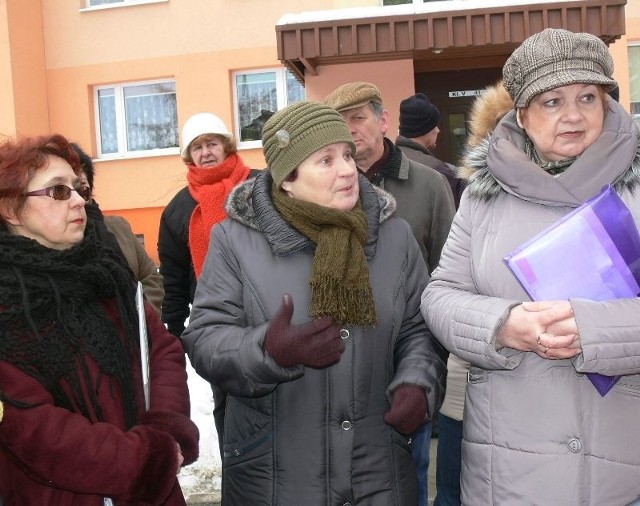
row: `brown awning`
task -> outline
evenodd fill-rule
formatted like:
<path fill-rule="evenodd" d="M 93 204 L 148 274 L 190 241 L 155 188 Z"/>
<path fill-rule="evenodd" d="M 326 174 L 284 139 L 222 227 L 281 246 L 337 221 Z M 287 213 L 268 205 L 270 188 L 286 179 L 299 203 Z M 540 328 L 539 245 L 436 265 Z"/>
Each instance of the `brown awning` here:
<path fill-rule="evenodd" d="M 331 64 L 402 59 L 413 59 L 416 71 L 423 69 L 435 70 L 480 68 L 495 64 L 496 59 L 504 59 L 527 37 L 548 27 L 563 28 L 576 32 L 590 32 L 600 37 L 608 44 L 622 36 L 625 30 L 624 0 L 579 0 L 551 3 L 545 3 L 427 12 L 430 6 L 442 7 L 444 2 L 424 3 L 425 12 L 395 15 L 340 19 L 340 10 L 333 11 L 335 18 L 329 20 L 296 22 L 296 16 L 288 15 L 284 22 L 276 26 L 278 58 L 303 82 L 305 73 L 315 75 L 318 66 Z"/>

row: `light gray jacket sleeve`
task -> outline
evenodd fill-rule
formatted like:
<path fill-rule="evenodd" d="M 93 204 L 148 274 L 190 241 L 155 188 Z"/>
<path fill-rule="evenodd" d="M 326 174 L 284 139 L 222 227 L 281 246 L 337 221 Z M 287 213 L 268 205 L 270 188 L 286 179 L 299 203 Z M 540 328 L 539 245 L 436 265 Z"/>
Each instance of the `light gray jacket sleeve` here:
<path fill-rule="evenodd" d="M 598 302 L 581 299 L 571 299 L 580 337 L 583 353 L 572 360 L 578 372 L 595 372 L 607 375 L 640 374 L 640 298 L 629 298 L 602 302 Z"/>
<path fill-rule="evenodd" d="M 270 315 L 253 315 L 254 319 L 263 319 L 256 325 L 250 325 L 247 320 L 242 275 L 237 259 L 229 243 L 225 226 L 219 223 L 212 231 L 209 250 L 197 287 L 192 308 L 189 325 L 181 337 L 186 351 L 196 372 L 220 389 L 236 396 L 258 397 L 269 393 L 281 382 L 293 380 L 303 374 L 303 367 L 281 368 L 264 352 L 262 346 Z"/>
<path fill-rule="evenodd" d="M 470 200 L 466 191 L 462 199 L 443 250 L 439 265 L 433 274 L 429 284 L 422 294 L 421 307 L 422 313 L 429 327 L 434 334 L 450 352 L 474 365 L 487 369 L 513 369 L 521 362 L 524 353 L 504 347 L 498 352 L 495 347 L 496 335 L 508 316 L 511 308 L 518 305 L 520 301 L 480 295 L 475 286 L 472 259 L 472 237 L 473 217 L 476 211 L 477 200 Z"/>

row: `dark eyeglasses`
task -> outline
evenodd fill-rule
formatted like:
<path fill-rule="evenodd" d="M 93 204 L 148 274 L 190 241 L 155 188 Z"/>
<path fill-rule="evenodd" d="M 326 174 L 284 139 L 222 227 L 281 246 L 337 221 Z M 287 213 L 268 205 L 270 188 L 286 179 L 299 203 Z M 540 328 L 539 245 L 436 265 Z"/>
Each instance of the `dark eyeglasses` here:
<path fill-rule="evenodd" d="M 87 186 L 82 186 L 78 188 L 71 188 L 65 185 L 60 184 L 45 188 L 28 192 L 24 194 L 25 197 L 34 196 L 47 196 L 57 200 L 66 200 L 70 199 L 72 190 L 76 192 L 87 202 L 91 199 L 91 189 Z"/>

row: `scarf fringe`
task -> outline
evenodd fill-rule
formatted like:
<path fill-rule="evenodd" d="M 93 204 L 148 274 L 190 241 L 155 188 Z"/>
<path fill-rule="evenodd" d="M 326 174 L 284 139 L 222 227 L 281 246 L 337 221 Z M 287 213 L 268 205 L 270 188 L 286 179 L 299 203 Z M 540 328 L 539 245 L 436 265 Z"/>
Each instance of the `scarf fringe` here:
<path fill-rule="evenodd" d="M 321 275 L 310 283 L 311 289 L 311 304 L 309 313 L 311 317 L 331 316 L 338 324 L 347 325 L 372 326 L 378 325 L 374 304 L 369 304 L 373 299 L 372 289 L 368 283 L 356 284 L 346 286 L 341 282 L 330 276 Z"/>

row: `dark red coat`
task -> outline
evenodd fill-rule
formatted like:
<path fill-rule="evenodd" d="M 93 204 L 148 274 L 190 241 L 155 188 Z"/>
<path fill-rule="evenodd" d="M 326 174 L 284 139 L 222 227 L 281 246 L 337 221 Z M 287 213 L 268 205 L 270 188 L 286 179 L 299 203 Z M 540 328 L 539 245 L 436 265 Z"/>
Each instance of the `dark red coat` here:
<path fill-rule="evenodd" d="M 184 351 L 178 339 L 168 333 L 153 308 L 147 304 L 145 311 L 151 345 L 150 368 L 150 411 L 141 414 L 140 423 L 127 431 L 124 427 L 121 396 L 117 389 L 109 389 L 106 375 L 102 380 L 98 395 L 107 422 L 94 423 L 83 416 L 55 406 L 51 396 L 36 380 L 6 362 L 0 361 L 0 386 L 9 398 L 37 404 L 34 408 L 18 409 L 5 402 L 4 418 L 0 424 L 0 495 L 8 506 L 54 505 L 58 506 L 79 505 L 103 506 L 105 497 L 110 497 L 116 505 L 185 505 L 176 475 L 178 466 L 176 442 L 180 445 L 186 464 L 193 462 L 198 455 L 198 429 L 189 418 L 190 406 Z M 140 366 L 137 356 L 132 364 L 140 409 L 144 410 Z M 120 327 L 114 302 L 104 306 Z M 89 359 L 92 378 L 96 379 L 99 372 L 96 363 Z"/>

